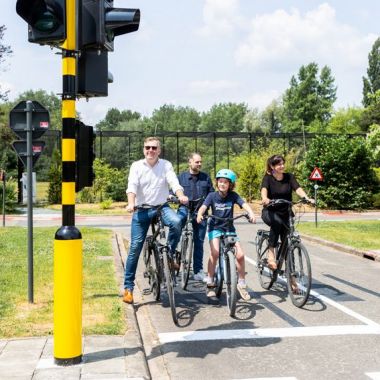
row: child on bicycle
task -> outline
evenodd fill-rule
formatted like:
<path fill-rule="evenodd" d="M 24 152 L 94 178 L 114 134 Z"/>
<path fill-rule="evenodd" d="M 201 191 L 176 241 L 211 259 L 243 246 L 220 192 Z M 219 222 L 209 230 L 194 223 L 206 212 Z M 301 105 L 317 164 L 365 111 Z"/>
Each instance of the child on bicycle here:
<path fill-rule="evenodd" d="M 207 197 L 198 211 L 197 218 L 197 222 L 202 223 L 204 213 L 211 207 L 212 215 L 222 218 L 233 218 L 233 213 L 234 205 L 237 204 L 247 212 L 251 223 L 255 223 L 255 215 L 249 204 L 244 201 L 237 193 L 233 191 L 236 183 L 236 175 L 232 170 L 226 169 L 222 169 L 217 172 L 216 177 L 216 181 L 217 191 L 209 193 Z M 219 249 L 220 237 L 225 231 L 225 223 L 221 220 L 211 218 L 208 228 L 208 235 L 211 254 L 208 261 L 208 275 L 206 279 L 207 287 L 207 297 L 216 297 L 215 286 L 213 281 L 214 277 L 216 264 L 219 256 Z M 247 290 L 247 286 L 245 280 L 245 259 L 241 245 L 238 240 L 235 245 L 236 251 L 237 270 L 239 278 L 237 288 L 243 300 L 250 300 L 251 298 Z M 229 231 L 236 236 L 236 228 L 232 225 Z"/>

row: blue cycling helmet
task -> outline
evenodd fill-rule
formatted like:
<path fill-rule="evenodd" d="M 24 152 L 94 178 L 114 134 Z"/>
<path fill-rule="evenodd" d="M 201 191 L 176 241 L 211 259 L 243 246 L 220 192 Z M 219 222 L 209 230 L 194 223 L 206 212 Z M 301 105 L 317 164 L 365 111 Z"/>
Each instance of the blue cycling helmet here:
<path fill-rule="evenodd" d="M 216 175 L 216 179 L 221 178 L 225 178 L 229 180 L 233 185 L 236 181 L 236 175 L 232 170 L 228 169 L 222 169 L 218 171 Z"/>

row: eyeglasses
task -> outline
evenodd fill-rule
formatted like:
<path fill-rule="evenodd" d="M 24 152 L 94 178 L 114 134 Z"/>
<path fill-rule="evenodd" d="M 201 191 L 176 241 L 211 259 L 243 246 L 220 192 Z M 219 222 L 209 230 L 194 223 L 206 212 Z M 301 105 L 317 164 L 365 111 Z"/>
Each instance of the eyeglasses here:
<path fill-rule="evenodd" d="M 145 146 L 143 147 L 147 150 L 151 150 L 150 149 L 154 151 L 155 151 L 159 148 L 156 146 Z"/>

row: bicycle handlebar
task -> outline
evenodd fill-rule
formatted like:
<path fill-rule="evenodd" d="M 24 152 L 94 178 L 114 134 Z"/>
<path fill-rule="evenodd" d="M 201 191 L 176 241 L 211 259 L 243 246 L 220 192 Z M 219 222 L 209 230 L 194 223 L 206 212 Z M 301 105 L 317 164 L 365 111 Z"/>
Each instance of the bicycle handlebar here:
<path fill-rule="evenodd" d="M 226 218 L 220 217 L 213 215 L 204 215 L 205 220 L 206 219 L 211 218 L 218 220 L 222 220 L 226 222 L 226 223 L 231 222 L 237 219 L 244 217 L 248 220 L 249 220 L 249 214 L 247 213 L 242 213 L 244 214 L 240 214 L 232 218 Z"/>
<path fill-rule="evenodd" d="M 280 204 L 286 204 L 290 206 L 292 206 L 298 204 L 304 204 L 315 205 L 311 201 L 305 198 L 301 198 L 301 199 L 295 202 L 290 201 L 283 199 L 276 199 L 270 200 L 268 204 L 263 207 L 268 207 Z"/>

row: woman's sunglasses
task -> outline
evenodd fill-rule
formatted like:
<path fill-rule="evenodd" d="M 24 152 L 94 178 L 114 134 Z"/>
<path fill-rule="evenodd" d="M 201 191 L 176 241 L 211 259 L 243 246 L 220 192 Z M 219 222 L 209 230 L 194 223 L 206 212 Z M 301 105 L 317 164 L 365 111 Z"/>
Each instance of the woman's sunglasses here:
<path fill-rule="evenodd" d="M 152 150 L 156 151 L 158 148 L 157 146 L 145 146 L 143 147 L 147 150 L 153 149 Z"/>

